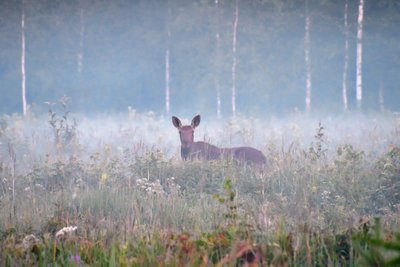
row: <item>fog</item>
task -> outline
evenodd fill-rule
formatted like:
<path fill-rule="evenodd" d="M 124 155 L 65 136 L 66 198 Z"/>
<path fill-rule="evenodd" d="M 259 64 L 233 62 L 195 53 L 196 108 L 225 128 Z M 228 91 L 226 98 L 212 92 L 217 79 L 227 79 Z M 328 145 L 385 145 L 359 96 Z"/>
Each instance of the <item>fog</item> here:
<path fill-rule="evenodd" d="M 24 144 L 27 154 L 32 153 L 40 158 L 55 149 L 47 141 L 56 138 L 54 131 L 67 125 L 51 127 L 52 118 L 45 115 L 51 110 L 58 120 L 68 125 L 78 141 L 79 150 L 91 154 L 108 145 L 119 153 L 131 148 L 139 155 L 158 149 L 170 159 L 178 155 L 179 139 L 170 119 L 171 115 L 179 116 L 188 125 L 194 115 L 201 114 L 202 121 L 195 134 L 195 139 L 209 142 L 222 147 L 246 145 L 254 146 L 266 152 L 270 149 L 288 150 L 295 145 L 305 150 L 313 144 L 319 123 L 324 129 L 324 142 L 331 154 L 342 144 L 350 144 L 370 154 L 379 154 L 391 144 L 398 144 L 398 131 L 400 51 L 398 26 L 400 22 L 400 5 L 392 1 L 367 1 L 364 8 L 362 67 L 362 96 L 360 108 L 356 102 L 356 60 L 358 1 L 350 1 L 346 11 L 344 1 L 179 1 L 53 1 L 42 0 L 38 1 L 1 1 L 0 6 L 1 17 L 0 30 L 0 113 L 2 117 L 2 152 L 6 153 L 8 143 Z M 21 66 L 26 72 L 27 120 L 22 119 Z M 306 111 L 307 77 L 310 78 L 310 111 Z M 348 108 L 346 112 L 343 97 L 343 84 L 347 89 Z M 25 33 L 25 65 L 22 60 L 22 37 Z M 305 24 L 308 16 L 310 20 L 307 45 Z M 309 63 L 305 59 L 306 48 L 309 49 Z M 348 56 L 346 60 L 346 40 L 348 44 Z M 61 103 L 67 99 L 64 111 Z M 23 13 L 25 28 L 21 26 Z M 233 112 L 233 101 L 237 108 Z M 233 99 L 232 87 L 236 95 Z"/>
<path fill-rule="evenodd" d="M 398 246 L 400 211 L 400 1 L 386 0 L 164 0 L 0 0 L 0 262 L 8 262 L 12 265 L 135 265 L 139 266 L 246 265 L 386 266 L 395 261 L 393 251 L 382 250 Z M 207 143 L 181 142 L 178 127 L 184 139 L 191 137 L 190 127 L 181 128 L 171 116 L 178 116 L 183 125 L 189 125 L 197 114 L 201 115 L 200 124 L 195 128 L 194 140 Z"/>
<path fill-rule="evenodd" d="M 171 115 L 190 117 L 200 112 L 211 123 L 216 116 L 219 95 L 221 115 L 228 118 L 232 115 L 232 87 L 235 86 L 237 111 L 242 116 L 273 119 L 305 111 L 307 69 L 305 59 L 305 19 L 308 13 L 310 18 L 309 45 L 311 85 L 311 112 L 330 115 L 343 113 L 342 84 L 347 84 L 348 110 L 356 110 L 356 56 L 358 1 L 348 1 L 348 64 L 347 77 L 344 82 L 345 44 L 344 1 L 308 1 L 308 10 L 304 1 L 238 1 L 237 31 L 234 45 L 235 1 L 184 1 L 180 0 L 162 1 L 97 1 L 50 1 L 46 0 L 28 1 L 6 1 L 0 1 L 0 114 L 21 113 L 21 14 L 24 9 L 26 44 L 26 81 L 27 101 L 31 112 L 39 114 L 48 111 L 44 101 L 56 102 L 63 95 L 70 97 L 69 108 L 71 112 L 93 116 L 106 113 L 125 114 L 129 107 L 139 113 L 153 112 L 166 118 Z M 400 36 L 398 26 L 400 22 L 400 5 L 396 0 L 366 1 L 364 8 L 362 82 L 362 112 L 399 111 Z M 170 87 L 170 112 L 166 111 L 166 87 Z M 234 57 L 237 64 L 233 68 Z"/>
<path fill-rule="evenodd" d="M 135 113 L 87 116 L 76 114 L 67 114 L 63 126 L 52 127 L 50 117 L 40 116 L 31 118 L 27 121 L 19 116 L 3 116 L 1 121 L 0 142 L 0 153 L 3 162 L 9 162 L 10 144 L 16 153 L 19 171 L 32 168 L 50 156 L 57 155 L 63 158 L 76 157 L 82 160 L 88 160 L 97 154 L 113 157 L 123 158 L 127 155 L 136 158 L 147 157 L 152 153 L 160 154 L 165 161 L 180 161 L 180 143 L 178 131 L 173 125 L 170 117 L 158 116 L 151 112 L 146 113 Z M 400 145 L 400 118 L 395 116 L 381 115 L 363 115 L 359 114 L 321 117 L 310 115 L 299 114 L 285 117 L 273 117 L 267 120 L 261 120 L 255 117 L 239 116 L 234 119 L 216 120 L 212 117 L 202 116 L 201 123 L 196 129 L 194 137 L 195 141 L 205 141 L 220 147 L 251 146 L 256 147 L 268 155 L 290 153 L 294 154 L 306 151 L 315 146 L 318 141 L 316 137 L 319 127 L 322 127 L 322 148 L 327 157 L 332 160 L 337 157 L 338 149 L 346 145 L 351 145 L 355 151 L 362 151 L 367 159 L 372 161 L 383 155 L 391 148 Z M 181 117 L 182 124 L 190 124 L 192 117 Z M 57 111 L 56 120 L 61 121 L 64 115 L 61 111 Z M 62 144 L 61 155 L 59 150 L 58 143 Z M 57 141 L 56 136 L 63 138 Z M 72 138 L 67 138 L 70 133 Z"/>

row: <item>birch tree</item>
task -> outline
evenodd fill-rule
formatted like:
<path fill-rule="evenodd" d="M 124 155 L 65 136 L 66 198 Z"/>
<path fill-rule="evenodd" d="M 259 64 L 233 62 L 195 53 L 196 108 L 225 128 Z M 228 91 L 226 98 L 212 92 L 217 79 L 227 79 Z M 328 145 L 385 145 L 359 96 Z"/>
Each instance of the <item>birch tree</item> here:
<path fill-rule="evenodd" d="M 311 109 L 311 91 L 312 87 L 311 80 L 311 74 L 310 53 L 310 31 L 311 21 L 308 3 L 308 0 L 306 0 L 305 7 L 305 33 L 304 46 L 304 50 L 306 69 L 306 97 L 305 101 L 306 107 L 306 111 L 310 111 Z"/>
<path fill-rule="evenodd" d="M 170 27 L 170 22 L 171 10 L 168 1 L 167 14 L 167 39 L 166 43 L 165 60 L 165 107 L 167 116 L 170 112 L 170 38 L 171 34 Z"/>
<path fill-rule="evenodd" d="M 356 92 L 357 108 L 361 110 L 362 104 L 362 44 L 363 28 L 364 4 L 364 0 L 359 0 L 358 11 L 358 19 L 357 40 L 357 49 L 356 70 Z"/>
<path fill-rule="evenodd" d="M 237 47 L 237 31 L 239 16 L 239 5 L 238 0 L 236 0 L 235 7 L 234 19 L 233 28 L 232 49 L 233 58 L 232 69 L 232 83 L 231 98 L 232 112 L 232 116 L 235 117 L 236 115 L 236 79 L 237 57 L 236 53 Z"/>
<path fill-rule="evenodd" d="M 79 23 L 80 27 L 79 34 L 79 44 L 77 58 L 77 69 L 78 75 L 80 78 L 83 70 L 84 48 L 84 43 L 85 27 L 84 14 L 84 10 L 82 1 L 80 1 L 79 17 L 80 19 Z"/>
<path fill-rule="evenodd" d="M 25 28 L 25 0 L 22 0 L 21 29 L 21 77 L 22 85 L 21 83 L 22 93 L 22 103 L 23 115 L 26 116 L 27 114 L 27 109 L 26 90 L 26 64 L 25 66 L 26 58 L 26 46 L 25 41 L 26 43 Z"/>
<path fill-rule="evenodd" d="M 342 95 L 344 110 L 347 111 L 348 109 L 348 105 L 347 90 L 348 92 L 347 85 L 348 66 L 349 56 L 349 35 L 348 14 L 348 0 L 345 0 L 344 15 L 344 33 L 345 37 L 344 58 L 343 79 L 342 86 Z"/>
<path fill-rule="evenodd" d="M 385 111 L 384 96 L 384 87 L 382 81 L 380 82 L 379 93 L 379 100 L 380 112 L 384 112 Z"/>
<path fill-rule="evenodd" d="M 219 0 L 215 0 L 215 25 L 216 31 L 215 36 L 216 46 L 216 50 L 215 54 L 216 54 L 215 58 L 216 62 L 214 72 L 214 85 L 216 89 L 217 114 L 217 118 L 221 120 L 221 96 L 219 79 L 220 57 L 220 34 L 219 30 L 220 25 L 219 14 Z"/>

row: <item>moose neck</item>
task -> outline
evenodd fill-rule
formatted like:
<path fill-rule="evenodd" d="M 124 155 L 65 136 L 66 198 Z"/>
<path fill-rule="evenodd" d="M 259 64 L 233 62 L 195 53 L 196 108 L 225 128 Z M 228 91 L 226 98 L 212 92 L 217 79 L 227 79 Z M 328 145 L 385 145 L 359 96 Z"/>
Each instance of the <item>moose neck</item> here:
<path fill-rule="evenodd" d="M 181 155 L 182 159 L 187 160 L 189 158 L 191 151 L 191 146 L 189 146 L 185 147 L 181 146 Z"/>

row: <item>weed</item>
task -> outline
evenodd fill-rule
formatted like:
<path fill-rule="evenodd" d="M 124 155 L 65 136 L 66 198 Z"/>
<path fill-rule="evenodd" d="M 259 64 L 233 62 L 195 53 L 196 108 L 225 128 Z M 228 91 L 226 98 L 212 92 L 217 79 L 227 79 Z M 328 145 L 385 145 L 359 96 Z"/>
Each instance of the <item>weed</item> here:
<path fill-rule="evenodd" d="M 268 160 L 268 168 L 261 172 L 246 166 L 238 166 L 227 160 L 182 162 L 177 154 L 170 153 L 178 145 L 167 138 L 168 128 L 156 129 L 155 124 L 163 124 L 164 120 L 137 114 L 125 123 L 109 129 L 112 140 L 101 135 L 99 128 L 91 132 L 90 127 L 79 125 L 71 118 L 66 99 L 61 99 L 61 111 L 55 111 L 58 106 L 49 105 L 49 127 L 37 127 L 29 133 L 29 122 L 15 116 L 2 118 L 0 141 L 0 262 L 7 266 L 24 265 L 44 265 L 177 266 L 238 266 L 248 264 L 283 266 L 353 266 L 359 264 L 398 264 L 399 187 L 400 151 L 397 137 L 386 136 L 392 143 L 381 150 L 368 151 L 352 138 L 332 145 L 332 133 L 319 124 L 316 133 L 310 132 L 312 141 L 303 147 L 301 140 L 296 139 L 303 135 L 305 127 L 296 122 L 294 137 L 288 144 L 270 141 L 264 152 Z M 261 135 L 240 117 L 232 127 L 234 132 L 224 132 L 223 136 L 232 136 L 232 142 L 241 138 L 250 144 Z M 78 227 L 71 235 L 56 236 L 59 231 L 71 226 Z M 47 146 L 48 138 L 54 138 L 55 149 Z M 369 218 L 380 215 L 382 220 L 371 223 Z M 245 124 L 246 131 L 239 129 Z"/>
<path fill-rule="evenodd" d="M 69 112 L 68 107 L 69 97 L 63 96 L 55 103 L 45 102 L 48 106 L 48 121 L 50 125 L 53 132 L 54 138 L 54 143 L 57 150 L 62 150 L 72 144 L 76 137 L 76 132 L 77 124 L 74 118 L 71 122 L 69 118 L 70 110 Z M 61 114 L 57 113 L 52 107 L 58 104 L 61 105 Z"/>

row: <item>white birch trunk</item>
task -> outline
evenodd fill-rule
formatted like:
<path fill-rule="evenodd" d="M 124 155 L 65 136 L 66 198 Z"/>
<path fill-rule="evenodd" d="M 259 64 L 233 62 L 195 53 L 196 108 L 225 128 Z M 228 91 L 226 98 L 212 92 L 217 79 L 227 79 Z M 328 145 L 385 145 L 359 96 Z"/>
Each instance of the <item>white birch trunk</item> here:
<path fill-rule="evenodd" d="M 27 110 L 26 89 L 26 69 L 25 62 L 26 54 L 25 33 L 25 2 L 26 1 L 22 0 L 22 6 L 21 27 L 21 78 L 22 82 L 21 87 L 22 85 L 22 101 L 23 115 L 26 116 L 27 114 Z"/>
<path fill-rule="evenodd" d="M 382 81 L 380 84 L 379 93 L 379 100 L 380 108 L 380 112 L 384 112 L 385 111 L 384 100 L 384 89 Z"/>
<path fill-rule="evenodd" d="M 214 83 L 216 90 L 217 96 L 217 118 L 221 120 L 221 97 L 219 79 L 219 74 L 220 46 L 220 42 L 219 23 L 220 25 L 219 18 L 219 0 L 215 0 L 216 24 L 216 55 L 215 60 L 217 60 L 215 73 L 214 76 Z"/>
<path fill-rule="evenodd" d="M 170 112 L 170 52 L 168 47 L 166 50 L 165 62 L 166 68 L 165 78 L 166 80 L 165 97 L 165 102 L 166 114 L 169 114 Z"/>
<path fill-rule="evenodd" d="M 358 15 L 358 20 L 357 41 L 357 50 L 356 71 L 356 92 L 357 108 L 361 110 L 362 104 L 362 44 L 363 26 L 364 0 L 359 0 Z"/>
<path fill-rule="evenodd" d="M 348 109 L 348 105 L 347 90 L 348 92 L 347 85 L 348 66 L 349 54 L 349 36 L 348 15 L 348 0 L 345 1 L 344 16 L 344 25 L 345 41 L 344 62 L 343 76 L 342 91 L 342 95 L 344 110 L 347 111 Z"/>
<path fill-rule="evenodd" d="M 234 18 L 233 29 L 232 50 L 233 55 L 232 74 L 232 90 L 231 94 L 232 94 L 231 98 L 232 110 L 232 116 L 235 117 L 236 115 L 236 77 L 237 57 L 236 53 L 237 39 L 237 31 L 239 16 L 239 9 L 238 0 L 236 0 L 236 4 Z"/>
<path fill-rule="evenodd" d="M 80 77 L 83 70 L 83 66 L 84 52 L 83 48 L 84 46 L 85 25 L 84 20 L 84 10 L 82 6 L 80 9 L 80 35 L 78 52 L 77 59 L 77 70 L 79 77 Z"/>
<path fill-rule="evenodd" d="M 305 39 L 304 52 L 305 56 L 306 72 L 306 100 L 305 98 L 306 110 L 307 112 L 311 110 L 311 91 L 312 87 L 311 78 L 311 74 L 310 53 L 310 32 L 311 20 L 308 8 L 308 1 L 306 1 L 306 6 L 305 27 Z"/>
<path fill-rule="evenodd" d="M 170 15 L 171 11 L 169 6 L 168 8 L 167 21 L 167 42 L 165 56 L 165 108 L 167 116 L 170 112 L 170 34 L 171 36 L 170 27 Z"/>

